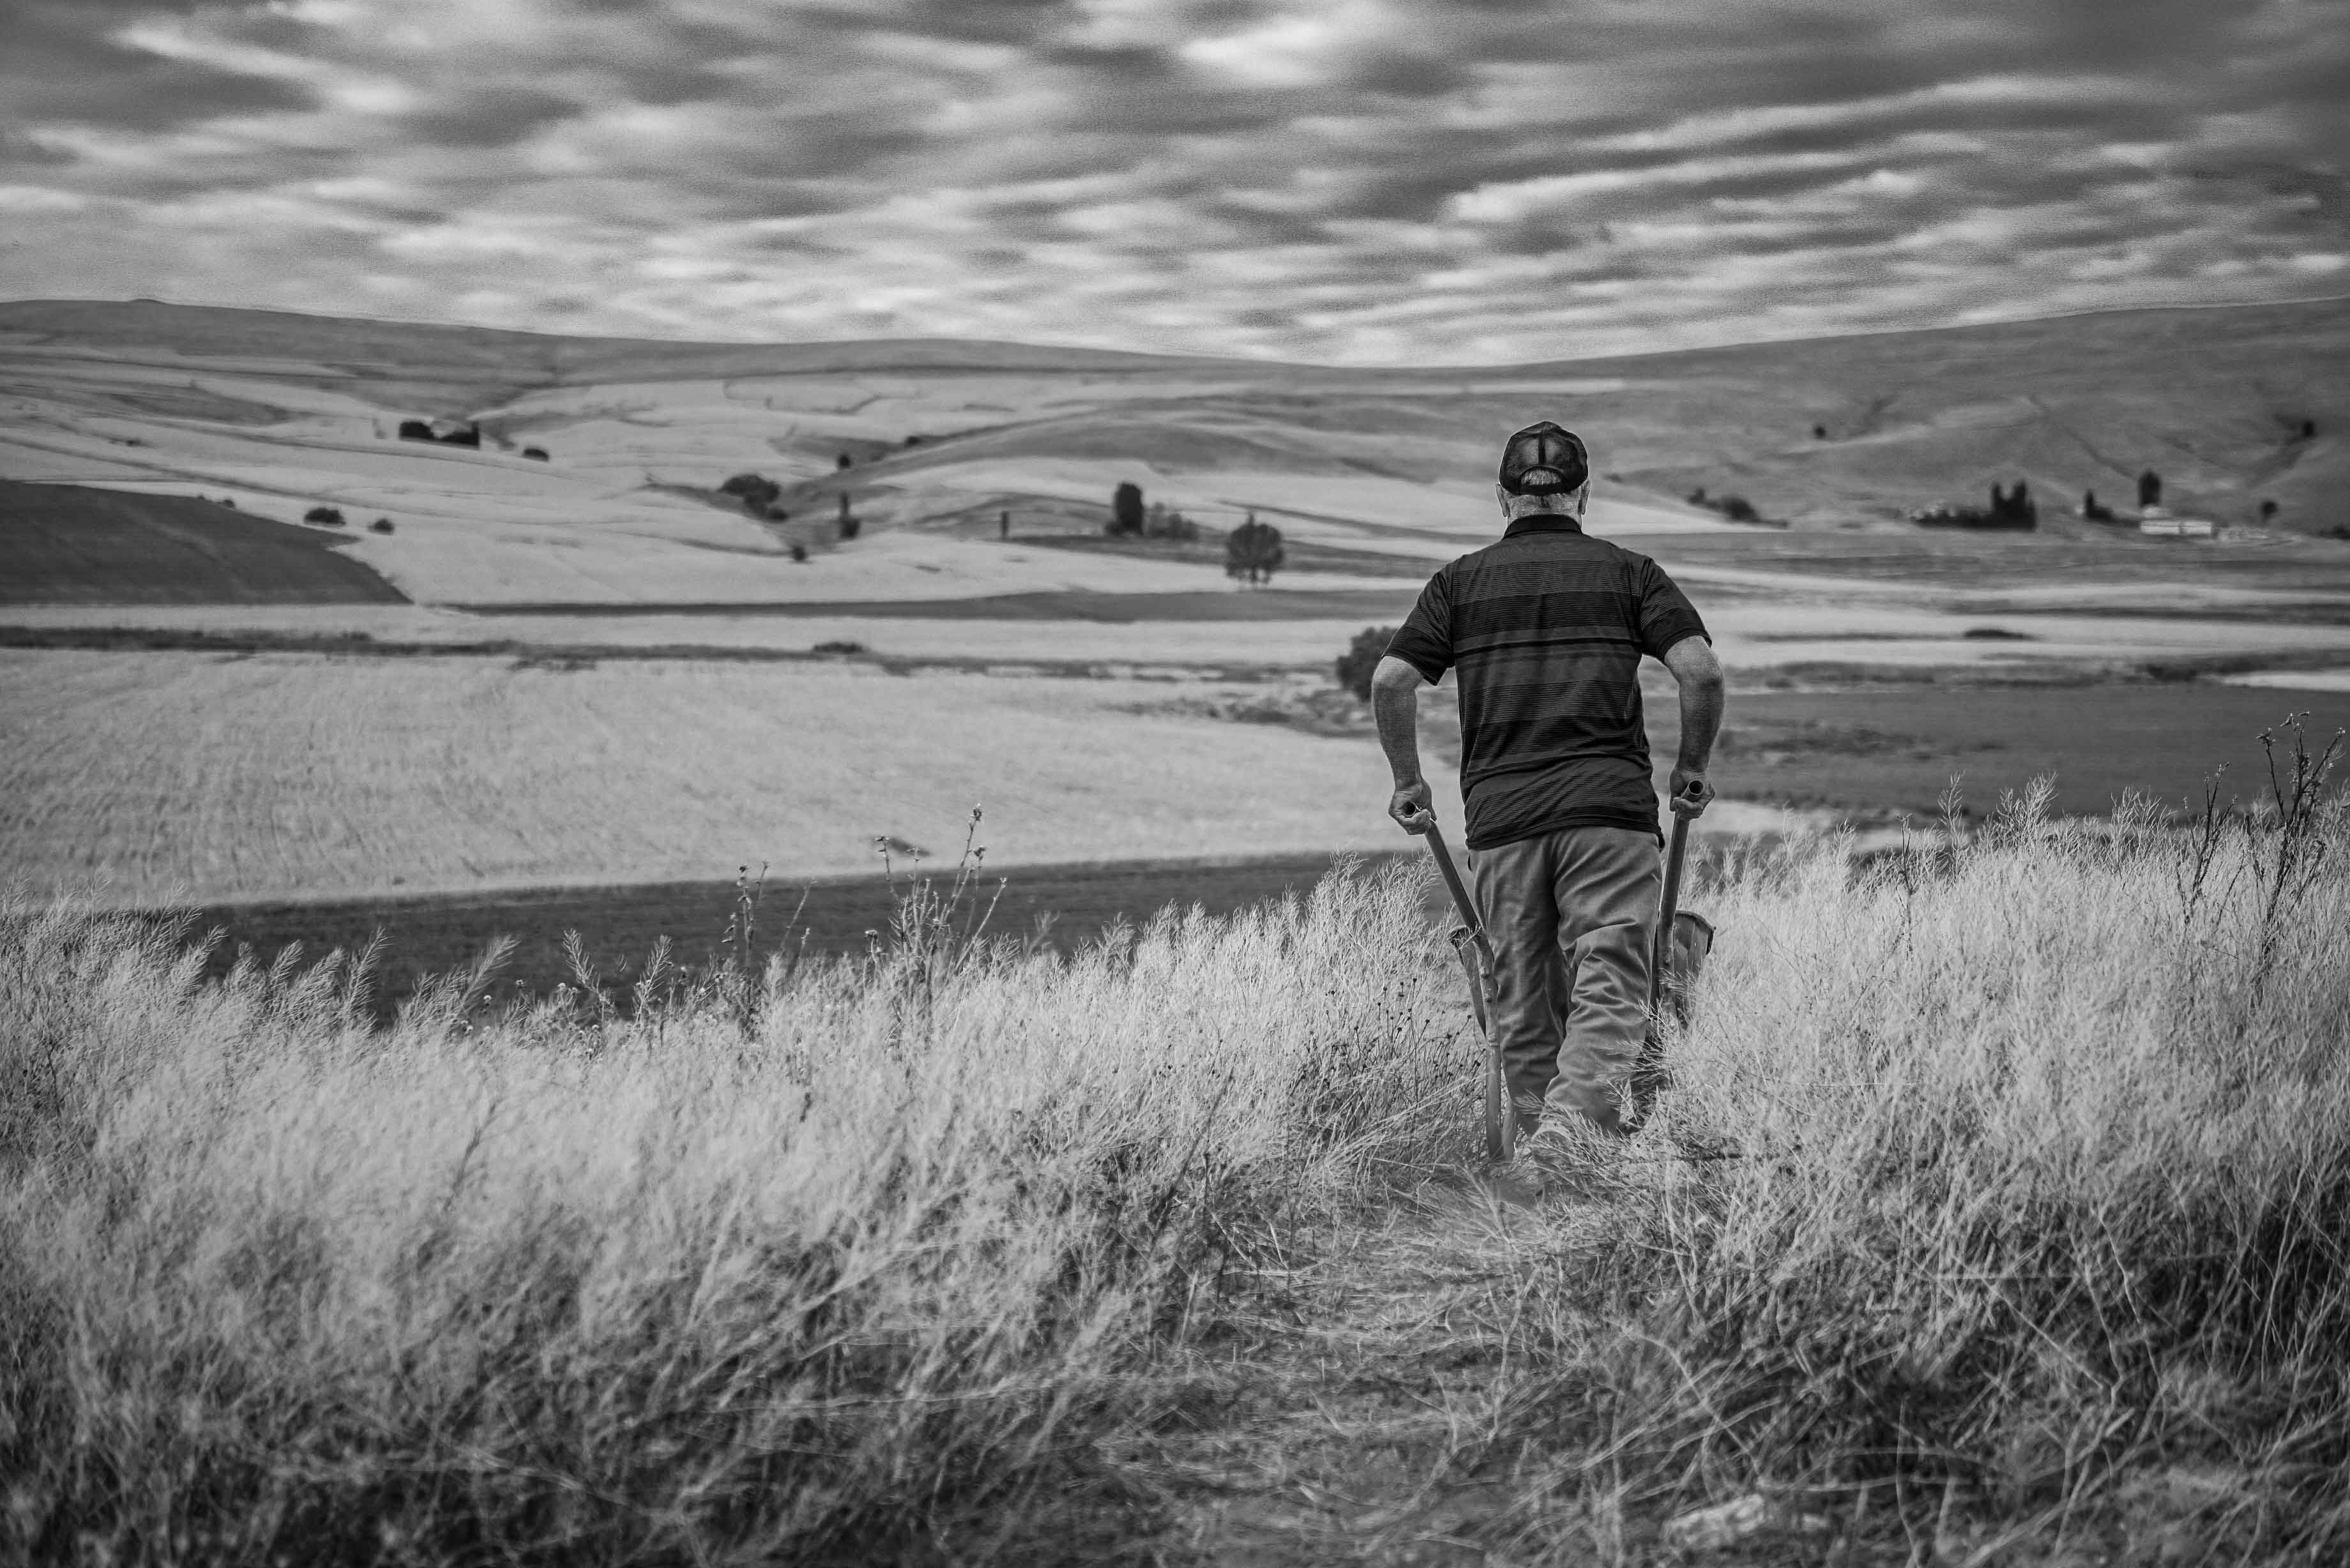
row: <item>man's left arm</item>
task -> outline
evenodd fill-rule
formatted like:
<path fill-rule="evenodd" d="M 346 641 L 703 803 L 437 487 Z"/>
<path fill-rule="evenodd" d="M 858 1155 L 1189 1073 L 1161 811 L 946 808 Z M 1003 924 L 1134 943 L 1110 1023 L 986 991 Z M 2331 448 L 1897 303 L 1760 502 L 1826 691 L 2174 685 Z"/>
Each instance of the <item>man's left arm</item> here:
<path fill-rule="evenodd" d="M 1680 814 L 1693 817 L 1701 814 L 1716 794 L 1707 776 L 1711 752 L 1721 727 L 1725 702 L 1725 683 L 1720 663 L 1709 641 L 1703 635 L 1689 635 L 1670 645 L 1662 659 L 1678 682 L 1679 701 L 1679 742 L 1669 792 L 1675 801 L 1690 807 Z"/>

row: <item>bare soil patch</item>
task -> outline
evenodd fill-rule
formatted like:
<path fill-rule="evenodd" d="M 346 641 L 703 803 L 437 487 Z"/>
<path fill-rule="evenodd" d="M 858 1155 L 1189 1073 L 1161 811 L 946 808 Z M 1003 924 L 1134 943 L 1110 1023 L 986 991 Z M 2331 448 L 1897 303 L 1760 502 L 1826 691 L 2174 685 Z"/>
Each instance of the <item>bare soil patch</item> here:
<path fill-rule="evenodd" d="M 466 970 L 501 936 L 515 939 L 514 951 L 498 971 L 496 994 L 542 996 L 572 976 L 562 949 L 566 933 L 576 931 L 616 1001 L 640 978 L 657 944 L 667 940 L 674 961 L 690 967 L 709 962 L 719 949 L 737 895 L 732 881 L 695 881 L 399 898 L 212 906 L 196 911 L 192 935 L 222 931 L 206 972 L 224 975 L 243 952 L 266 966 L 294 943 L 312 961 L 334 949 L 359 951 L 380 935 L 374 1008 L 387 1018 L 424 977 Z M 1340 857 L 1311 854 L 1232 860 L 1140 860 L 1085 866 L 1014 867 L 976 879 L 961 929 L 1066 954 L 1121 923 L 1138 927 L 1170 904 L 1221 915 L 1313 888 Z M 900 866 L 899 874 L 799 882 L 772 877 L 757 888 L 757 947 L 806 959 L 861 955 L 887 931 L 901 894 L 916 877 Z M 1419 853 L 1416 848 L 1357 857 L 1376 862 Z M 926 867 L 919 874 L 939 885 L 940 877 Z"/>

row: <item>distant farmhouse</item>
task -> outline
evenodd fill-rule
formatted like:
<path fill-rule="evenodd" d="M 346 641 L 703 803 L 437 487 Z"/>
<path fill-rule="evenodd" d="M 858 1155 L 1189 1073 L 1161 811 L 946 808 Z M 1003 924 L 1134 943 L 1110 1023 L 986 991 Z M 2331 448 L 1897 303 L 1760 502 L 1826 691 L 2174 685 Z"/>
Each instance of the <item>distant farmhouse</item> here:
<path fill-rule="evenodd" d="M 2186 537 L 2216 537 L 2217 524 L 2211 519 L 2173 515 L 2161 506 L 2151 506 L 2142 510 L 2138 525 L 2140 534 L 2154 536 Z"/>

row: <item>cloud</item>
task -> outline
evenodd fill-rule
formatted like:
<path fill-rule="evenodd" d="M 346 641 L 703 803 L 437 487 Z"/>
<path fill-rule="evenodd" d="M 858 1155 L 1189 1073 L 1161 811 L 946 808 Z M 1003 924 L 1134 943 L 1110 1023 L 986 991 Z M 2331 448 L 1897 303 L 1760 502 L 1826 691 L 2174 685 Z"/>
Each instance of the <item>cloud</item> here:
<path fill-rule="evenodd" d="M 1711 0 L 1669 7 L 1603 0 L 1568 9 L 1530 0 L 262 0 L 234 4 L 22 0 L 0 16 L 0 209 L 16 221 L 0 257 L 0 296 L 117 294 L 573 330 L 732 338 L 955 335 L 1347 361 L 1528 359 L 2139 303 L 2295 296 L 2339 286 L 2350 222 L 2350 1 Z"/>

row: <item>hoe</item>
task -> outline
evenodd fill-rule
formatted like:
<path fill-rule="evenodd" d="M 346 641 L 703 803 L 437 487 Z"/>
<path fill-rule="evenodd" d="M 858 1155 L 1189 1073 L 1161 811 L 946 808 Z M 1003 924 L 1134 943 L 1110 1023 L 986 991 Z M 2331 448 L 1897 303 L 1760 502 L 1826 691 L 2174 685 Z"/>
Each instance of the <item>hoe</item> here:
<path fill-rule="evenodd" d="M 1652 959 L 1649 1027 L 1632 1078 L 1634 1121 L 1644 1117 L 1669 1080 L 1659 1031 L 1661 1007 L 1669 1006 L 1681 1022 L 1686 1023 L 1687 984 L 1693 981 L 1713 942 L 1713 927 L 1703 916 L 1678 909 L 1690 815 L 1676 799 Z M 1449 935 L 1466 973 L 1476 1022 L 1488 1044 L 1482 1103 L 1486 1151 L 1489 1161 L 1505 1163 L 1514 1156 L 1518 1126 L 1491 1018 L 1496 960 L 1478 913 L 1439 828 L 1431 825 L 1427 835 L 1434 857 L 1461 921 Z"/>

